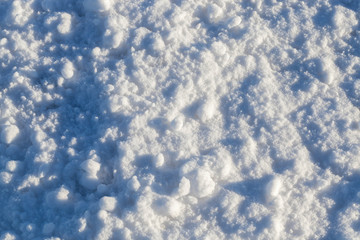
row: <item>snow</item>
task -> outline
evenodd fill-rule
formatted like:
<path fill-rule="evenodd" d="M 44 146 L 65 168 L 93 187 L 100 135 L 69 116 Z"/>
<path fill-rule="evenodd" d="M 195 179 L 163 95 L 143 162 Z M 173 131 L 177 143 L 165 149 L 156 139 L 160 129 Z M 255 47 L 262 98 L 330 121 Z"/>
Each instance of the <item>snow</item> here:
<path fill-rule="evenodd" d="M 178 189 L 176 193 L 179 197 L 185 196 L 189 194 L 190 193 L 191 185 L 190 180 L 185 177 L 182 177 L 180 182 L 179 185 Z"/>
<path fill-rule="evenodd" d="M 137 176 L 133 176 L 129 181 L 127 185 L 128 188 L 133 191 L 138 191 L 141 186 L 137 178 Z"/>
<path fill-rule="evenodd" d="M 165 160 L 165 159 L 162 153 L 160 153 L 156 155 L 153 159 L 153 163 L 156 168 L 158 168 L 162 166 L 164 164 Z"/>
<path fill-rule="evenodd" d="M 65 60 L 65 62 L 62 68 L 61 73 L 63 77 L 63 78 L 67 79 L 71 79 L 74 75 L 74 67 L 72 63 L 72 62 Z"/>
<path fill-rule="evenodd" d="M 3 240 L 16 240 L 17 239 L 16 236 L 10 233 L 5 233 L 1 235 L 0 239 Z"/>
<path fill-rule="evenodd" d="M 101 164 L 96 161 L 90 159 L 85 161 L 80 165 L 82 170 L 83 170 L 81 180 L 80 178 L 80 183 L 85 187 L 89 189 L 96 189 L 100 182 L 98 176 L 101 166 Z"/>
<path fill-rule="evenodd" d="M 20 131 L 17 126 L 13 125 L 4 125 L 1 132 L 1 141 L 4 143 L 9 144 L 13 142 L 16 138 L 19 135 Z"/>
<path fill-rule="evenodd" d="M 71 15 L 67 13 L 62 13 L 60 16 L 60 22 L 57 27 L 58 32 L 63 35 L 68 34 L 71 32 Z"/>
<path fill-rule="evenodd" d="M 105 196 L 101 198 L 99 202 L 100 209 L 101 209 L 111 212 L 115 210 L 117 202 L 116 198 L 112 197 Z"/>
<path fill-rule="evenodd" d="M 211 179 L 210 173 L 205 170 L 201 169 L 197 169 L 193 174 L 192 172 L 189 176 L 191 185 L 191 194 L 195 196 L 196 197 L 201 198 L 206 197 L 212 194 L 215 188 L 215 183 L 212 178 Z"/>
<path fill-rule="evenodd" d="M 112 0 L 84 0 L 83 4 L 85 9 L 86 9 L 90 11 L 97 11 L 102 12 L 110 10 L 110 9 L 112 5 Z"/>
<path fill-rule="evenodd" d="M 162 215 L 169 216 L 172 218 L 176 218 L 177 217 L 181 214 L 182 208 L 183 207 L 181 203 L 174 199 L 170 198 L 165 198 L 163 199 L 159 199 L 156 203 L 155 209 Z"/>
<path fill-rule="evenodd" d="M 21 170 L 22 166 L 22 162 L 13 160 L 11 160 L 7 162 L 6 165 L 6 170 L 10 172 L 16 172 Z"/>
<path fill-rule="evenodd" d="M 156 0 L 152 1 L 88 0 L 2 0 L 0 7 L 0 239 L 292 239 L 359 239 L 360 195 L 359 181 L 360 159 L 360 41 L 359 0 L 321 0 L 317 1 L 271 0 L 232 1 L 228 0 Z"/>
<path fill-rule="evenodd" d="M 272 200 L 278 196 L 282 186 L 282 182 L 280 178 L 278 177 L 274 177 L 272 180 L 267 183 L 266 188 L 266 199 L 267 201 L 271 201 Z"/>
<path fill-rule="evenodd" d="M 212 100 L 208 100 L 202 103 L 201 104 L 197 110 L 196 115 L 201 121 L 205 123 L 205 122 L 209 120 L 215 115 L 216 109 L 216 103 Z"/>

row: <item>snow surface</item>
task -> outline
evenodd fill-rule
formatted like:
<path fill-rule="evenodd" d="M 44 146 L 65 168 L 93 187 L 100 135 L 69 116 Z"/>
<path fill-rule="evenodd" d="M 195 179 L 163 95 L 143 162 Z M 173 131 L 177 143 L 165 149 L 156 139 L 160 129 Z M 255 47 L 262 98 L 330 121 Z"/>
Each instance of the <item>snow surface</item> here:
<path fill-rule="evenodd" d="M 292 0 L 80 0 L 1 0 L 0 7 L 0 240 L 41 239 L 291 239 L 360 239 L 360 2 L 356 0 L 322 0 L 314 1 Z"/>

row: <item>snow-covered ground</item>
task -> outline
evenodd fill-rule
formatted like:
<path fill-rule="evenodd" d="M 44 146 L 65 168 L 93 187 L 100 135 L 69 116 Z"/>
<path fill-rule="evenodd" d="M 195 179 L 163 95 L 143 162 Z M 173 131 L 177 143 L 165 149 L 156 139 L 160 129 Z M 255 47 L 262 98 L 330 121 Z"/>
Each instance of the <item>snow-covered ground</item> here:
<path fill-rule="evenodd" d="M 0 0 L 0 240 L 29 239 L 303 239 L 360 239 L 360 0 L 64 0 Z"/>

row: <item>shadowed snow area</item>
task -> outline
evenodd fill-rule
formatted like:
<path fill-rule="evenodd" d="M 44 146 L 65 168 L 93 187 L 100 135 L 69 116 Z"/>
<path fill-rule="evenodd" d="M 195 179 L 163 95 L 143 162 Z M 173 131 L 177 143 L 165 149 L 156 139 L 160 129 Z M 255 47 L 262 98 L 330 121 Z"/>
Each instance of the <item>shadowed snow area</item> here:
<path fill-rule="evenodd" d="M 260 239 L 360 239 L 360 2 L 356 0 L 151 0 L 0 0 L 0 240 L 42 239 Z"/>

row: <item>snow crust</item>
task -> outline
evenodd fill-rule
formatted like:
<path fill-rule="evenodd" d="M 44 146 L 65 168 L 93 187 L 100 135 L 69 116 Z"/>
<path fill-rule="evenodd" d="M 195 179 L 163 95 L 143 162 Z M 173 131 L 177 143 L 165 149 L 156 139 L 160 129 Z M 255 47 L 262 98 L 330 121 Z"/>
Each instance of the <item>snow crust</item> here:
<path fill-rule="evenodd" d="M 0 7 L 0 240 L 39 239 L 260 239 L 360 239 L 360 191 L 359 182 L 360 160 L 360 2 L 355 0 L 321 0 L 317 1 L 273 0 L 232 1 L 228 0 L 156 0 L 152 1 L 88 0 L 2 0 Z"/>

